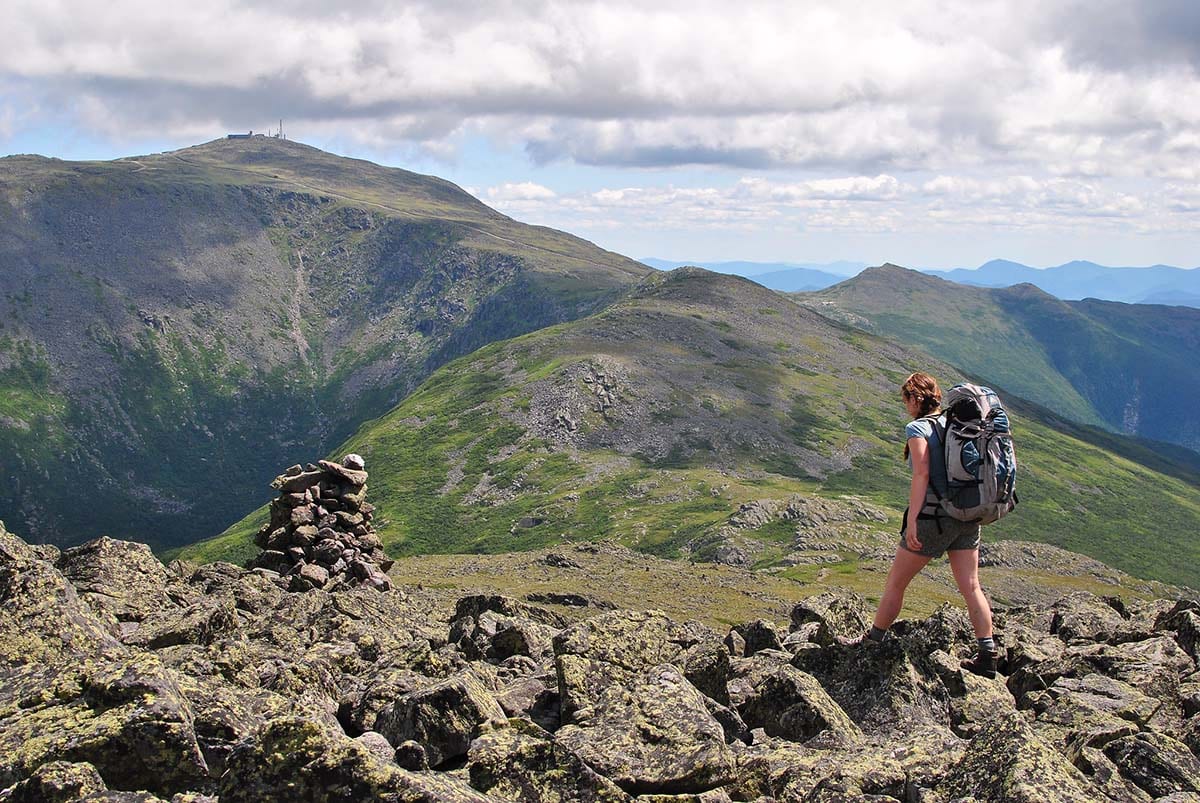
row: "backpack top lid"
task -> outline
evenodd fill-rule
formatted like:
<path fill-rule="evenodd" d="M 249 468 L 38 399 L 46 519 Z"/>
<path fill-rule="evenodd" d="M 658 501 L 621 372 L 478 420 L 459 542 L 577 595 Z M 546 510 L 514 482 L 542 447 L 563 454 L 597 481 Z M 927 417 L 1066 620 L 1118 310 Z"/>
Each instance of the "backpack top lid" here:
<path fill-rule="evenodd" d="M 984 421 L 996 411 L 1003 411 L 1003 407 L 997 394 L 991 388 L 967 383 L 954 385 L 943 397 L 943 406 L 950 419 L 961 421 Z"/>

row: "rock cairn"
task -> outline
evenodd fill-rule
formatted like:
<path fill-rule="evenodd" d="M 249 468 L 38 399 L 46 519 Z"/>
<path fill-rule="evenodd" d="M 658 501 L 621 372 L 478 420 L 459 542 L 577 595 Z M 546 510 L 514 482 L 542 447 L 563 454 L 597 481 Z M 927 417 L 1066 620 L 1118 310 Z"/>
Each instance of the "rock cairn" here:
<path fill-rule="evenodd" d="M 259 568 L 278 573 L 280 586 L 292 591 L 307 591 L 318 587 L 328 591 L 365 584 L 384 592 L 393 586 L 385 573 L 393 563 L 382 550 L 382 543 L 371 524 L 374 507 L 365 501 L 367 474 L 363 458 L 355 453 L 345 456 L 340 464 L 324 460 L 305 466 L 293 465 L 270 484 L 280 495 L 270 503 L 270 522 L 259 530 L 255 542 L 263 551 L 248 564 L 248 568 Z"/>

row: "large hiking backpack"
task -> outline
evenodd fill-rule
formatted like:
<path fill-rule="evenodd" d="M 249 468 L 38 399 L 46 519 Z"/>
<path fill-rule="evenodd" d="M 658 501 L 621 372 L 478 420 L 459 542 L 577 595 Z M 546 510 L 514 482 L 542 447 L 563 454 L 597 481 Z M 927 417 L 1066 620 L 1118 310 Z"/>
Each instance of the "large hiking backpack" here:
<path fill-rule="evenodd" d="M 943 399 L 944 414 L 933 420 L 936 443 L 930 443 L 930 484 L 943 512 L 958 520 L 986 524 L 999 520 L 1014 508 L 1018 501 L 1015 486 L 1017 465 L 1009 420 L 997 394 L 989 388 L 971 384 L 959 384 L 950 389 Z"/>

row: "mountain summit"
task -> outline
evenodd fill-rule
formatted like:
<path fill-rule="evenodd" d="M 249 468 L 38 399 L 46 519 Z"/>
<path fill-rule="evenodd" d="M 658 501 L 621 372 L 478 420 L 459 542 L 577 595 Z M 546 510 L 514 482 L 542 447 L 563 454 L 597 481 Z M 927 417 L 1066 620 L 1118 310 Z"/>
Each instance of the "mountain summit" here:
<path fill-rule="evenodd" d="M 564 233 L 515 222 L 441 179 L 336 156 L 293 141 L 255 139 L 214 141 L 175 152 L 103 162 L 72 162 L 25 156 L 0 159 L 0 477 L 0 517 L 38 540 L 73 543 L 104 532 L 139 539 L 161 547 L 212 534 L 254 507 L 276 467 L 294 462 L 294 454 L 324 453 L 366 420 L 384 413 L 437 367 L 488 342 L 595 312 L 650 269 Z"/>

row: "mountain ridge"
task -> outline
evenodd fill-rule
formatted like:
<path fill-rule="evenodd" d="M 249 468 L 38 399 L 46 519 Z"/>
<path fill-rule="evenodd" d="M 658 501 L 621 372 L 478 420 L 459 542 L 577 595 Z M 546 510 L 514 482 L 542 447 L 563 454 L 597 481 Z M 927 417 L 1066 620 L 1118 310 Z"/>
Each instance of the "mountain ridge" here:
<path fill-rule="evenodd" d="M 993 259 L 973 268 L 940 269 L 920 268 L 920 272 L 970 286 L 1005 287 L 1020 283 L 1031 283 L 1064 300 L 1076 300 L 1094 296 L 1105 300 L 1178 306 L 1200 306 L 1200 270 L 1183 268 L 1159 264 L 1145 267 L 1111 267 L 1084 260 L 1076 260 L 1045 268 L 1036 268 L 1006 259 Z M 865 263 L 843 261 L 831 263 L 781 263 L 682 261 L 643 258 L 644 263 L 661 270 L 692 264 L 720 272 L 742 275 L 773 289 L 786 292 L 821 290 L 860 273 L 868 267 Z"/>
<path fill-rule="evenodd" d="M 372 493 L 380 513 L 379 534 L 393 553 L 496 552 L 542 547 L 566 541 L 606 538 L 658 556 L 730 561 L 802 576 L 827 561 L 847 564 L 890 558 L 908 478 L 897 451 L 905 418 L 896 390 L 911 370 L 930 370 L 947 384 L 964 375 L 926 354 L 822 316 L 744 278 L 685 268 L 648 276 L 616 304 L 590 316 L 490 345 L 441 368 L 387 415 L 365 424 L 336 451 L 361 453 L 372 466 Z M 1098 558 L 1132 574 L 1186 584 L 1200 581 L 1158 552 L 1164 521 L 1181 533 L 1200 525 L 1200 461 L 1156 453 L 1155 447 L 1073 424 L 1000 387 L 1020 426 L 1024 506 L 992 533 L 992 537 L 1041 540 Z M 262 516 L 256 513 L 213 540 L 180 551 L 189 558 L 244 560 Z M 800 534 L 791 517 L 826 503 L 840 524 L 820 540 Z M 856 505 L 879 510 L 881 518 L 860 520 L 871 536 L 856 529 Z M 1182 536 L 1170 538 L 1173 550 L 1194 550 Z M 1077 480 L 1080 464 L 1097 475 L 1086 484 Z M 1125 493 L 1139 497 L 1137 508 L 1121 506 Z"/>
<path fill-rule="evenodd" d="M 438 365 L 496 339 L 592 312 L 612 300 L 651 269 L 569 235 L 512 221 L 445 180 L 338 157 L 289 140 L 217 140 L 176 152 L 105 162 L 74 163 L 38 158 L 8 158 L 0 169 L 0 324 L 0 475 L 9 480 L 0 492 L 0 514 L 35 537 L 67 543 L 100 534 L 136 535 L 160 546 L 217 530 L 242 513 L 215 500 L 244 499 L 299 443 L 317 449 L 343 438 L 364 419 L 383 413 Z"/>
<path fill-rule="evenodd" d="M 921 346 L 966 371 L 989 379 L 1078 422 L 1196 449 L 1200 446 L 1200 418 L 1186 405 L 1172 400 L 1200 391 L 1200 379 L 1191 356 L 1200 344 L 1200 311 L 1180 306 L 1156 306 L 1096 300 L 1061 301 L 1037 285 L 1023 283 L 1003 288 L 975 288 L 896 266 L 868 269 L 855 278 L 817 293 L 794 296 L 799 302 L 850 324 Z"/>

